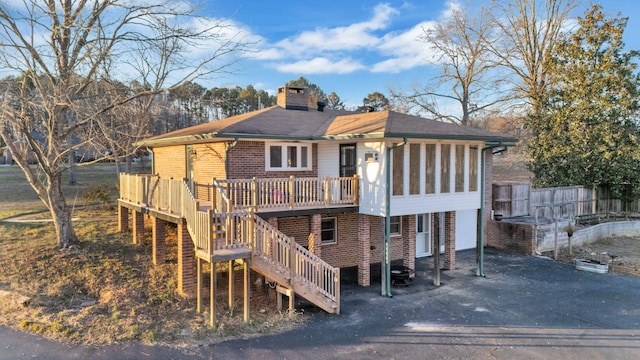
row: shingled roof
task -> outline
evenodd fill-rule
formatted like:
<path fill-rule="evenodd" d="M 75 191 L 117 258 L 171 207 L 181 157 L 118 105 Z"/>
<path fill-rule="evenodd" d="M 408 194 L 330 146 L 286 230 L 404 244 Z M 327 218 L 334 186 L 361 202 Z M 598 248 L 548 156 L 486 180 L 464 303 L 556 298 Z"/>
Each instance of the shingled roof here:
<path fill-rule="evenodd" d="M 325 109 L 324 111 L 308 110 L 292 110 L 276 105 L 271 107 L 221 120 L 198 125 L 178 130 L 144 140 L 140 144 L 152 147 L 166 145 L 210 142 L 215 139 L 240 139 L 244 138 L 294 140 L 321 140 L 363 138 L 405 138 L 467 140 L 485 141 L 491 143 L 510 144 L 515 143 L 517 139 L 471 127 L 465 127 L 392 111 L 367 112 L 363 113 Z"/>

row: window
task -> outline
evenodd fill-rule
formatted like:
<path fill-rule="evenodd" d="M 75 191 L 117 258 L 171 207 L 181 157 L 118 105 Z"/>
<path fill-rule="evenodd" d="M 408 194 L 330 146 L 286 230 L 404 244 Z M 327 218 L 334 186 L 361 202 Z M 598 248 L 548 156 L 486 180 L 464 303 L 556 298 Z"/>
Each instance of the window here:
<path fill-rule="evenodd" d="M 464 192 L 464 182 L 465 178 L 464 174 L 465 162 L 465 145 L 456 145 L 455 148 L 455 192 Z"/>
<path fill-rule="evenodd" d="M 469 191 L 473 192 L 478 190 L 478 146 L 473 146 L 469 148 Z"/>
<path fill-rule="evenodd" d="M 336 218 L 323 218 L 321 221 L 321 244 L 333 244 L 337 243 L 337 233 Z"/>
<path fill-rule="evenodd" d="M 298 152 L 297 151 L 297 147 L 295 146 L 287 146 L 287 159 L 288 167 L 291 168 L 296 168 L 298 167 L 297 156 Z"/>
<path fill-rule="evenodd" d="M 441 186 L 440 193 L 450 193 L 450 178 L 451 156 L 451 145 L 447 144 L 443 144 L 441 147 Z"/>
<path fill-rule="evenodd" d="M 409 180 L 409 194 L 420 194 L 420 158 L 421 144 L 410 144 L 410 149 Z"/>
<path fill-rule="evenodd" d="M 404 193 L 403 183 L 404 179 L 404 147 L 395 147 L 392 151 L 392 195 L 403 195 Z"/>
<path fill-rule="evenodd" d="M 425 175 L 425 194 L 431 194 L 435 193 L 436 163 L 436 144 L 426 144 Z"/>
<path fill-rule="evenodd" d="M 300 148 L 301 152 L 300 164 L 302 168 L 307 168 L 309 167 L 308 162 L 308 148 L 307 146 L 303 146 Z"/>
<path fill-rule="evenodd" d="M 265 167 L 267 171 L 296 171 L 311 170 L 310 148 L 310 144 L 284 143 L 271 143 L 266 145 L 266 153 L 267 163 Z"/>
<path fill-rule="evenodd" d="M 401 216 L 391 216 L 390 219 L 390 234 L 393 235 L 401 235 L 401 231 L 402 225 Z"/>
<path fill-rule="evenodd" d="M 275 168 L 281 168 L 282 166 L 282 151 L 280 146 L 271 146 L 269 147 L 270 151 L 270 166 L 268 167 Z"/>

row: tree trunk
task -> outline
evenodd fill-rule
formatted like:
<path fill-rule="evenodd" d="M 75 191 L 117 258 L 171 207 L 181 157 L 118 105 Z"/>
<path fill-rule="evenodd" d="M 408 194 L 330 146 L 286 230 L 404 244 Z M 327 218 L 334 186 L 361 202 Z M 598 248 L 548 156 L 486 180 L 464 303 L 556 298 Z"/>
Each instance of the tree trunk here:
<path fill-rule="evenodd" d="M 71 150 L 68 157 L 69 161 L 69 171 L 68 169 L 69 175 L 69 185 L 78 185 L 77 181 L 76 170 L 77 166 L 76 165 L 76 152 Z"/>
<path fill-rule="evenodd" d="M 48 189 L 49 204 L 50 204 L 49 208 L 55 227 L 57 238 L 57 247 L 62 248 L 66 248 L 73 244 L 77 243 L 77 238 L 72 224 L 71 211 L 66 202 L 62 191 L 61 182 L 62 180 L 60 175 L 51 178 L 51 185 Z"/>

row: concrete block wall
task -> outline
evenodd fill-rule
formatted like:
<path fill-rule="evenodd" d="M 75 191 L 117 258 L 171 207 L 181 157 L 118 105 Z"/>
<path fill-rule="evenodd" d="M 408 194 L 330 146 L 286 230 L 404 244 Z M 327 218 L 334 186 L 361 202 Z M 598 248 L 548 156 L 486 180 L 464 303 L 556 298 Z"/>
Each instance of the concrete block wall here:
<path fill-rule="evenodd" d="M 640 236 L 640 221 L 622 221 L 618 222 L 610 222 L 598 224 L 577 230 L 571 238 L 572 246 L 577 246 L 593 242 L 603 238 L 614 236 Z M 543 225 L 539 225 L 537 229 L 537 238 L 536 250 L 539 252 L 553 251 L 555 248 L 555 229 L 554 224 L 547 224 Z M 567 247 L 569 239 L 565 228 L 569 225 L 568 221 L 558 222 L 558 244 L 560 248 Z"/>

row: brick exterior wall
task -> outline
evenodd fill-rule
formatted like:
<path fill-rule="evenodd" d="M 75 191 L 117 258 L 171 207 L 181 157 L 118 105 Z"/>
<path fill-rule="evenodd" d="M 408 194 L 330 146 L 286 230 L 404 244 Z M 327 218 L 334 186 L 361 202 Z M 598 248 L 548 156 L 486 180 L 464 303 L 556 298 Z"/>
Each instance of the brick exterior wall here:
<path fill-rule="evenodd" d="M 159 147 L 153 149 L 154 173 L 167 178 L 171 177 L 177 179 L 182 179 L 186 177 L 186 151 L 184 145 L 175 146 Z"/>
<path fill-rule="evenodd" d="M 321 222 L 322 216 L 319 214 L 315 214 L 311 216 L 311 224 L 310 222 L 311 232 L 314 237 L 313 249 L 310 243 L 309 245 L 309 250 L 313 252 L 318 257 L 322 258 L 321 232 Z"/>
<path fill-rule="evenodd" d="M 485 232 L 486 245 L 499 249 L 530 255 L 534 255 L 536 250 L 537 236 L 536 226 L 532 224 L 519 224 L 496 221 L 488 221 Z"/>
<path fill-rule="evenodd" d="M 162 220 L 155 217 L 152 217 L 152 260 L 154 265 L 163 264 L 166 259 L 166 228 L 165 230 L 166 222 Z"/>
<path fill-rule="evenodd" d="M 185 223 L 181 222 L 178 225 L 177 233 L 178 237 L 178 292 L 182 295 L 188 297 L 194 297 L 196 294 L 197 279 L 196 272 L 196 262 L 194 245 Z"/>
<path fill-rule="evenodd" d="M 368 259 L 366 264 L 382 262 L 382 251 L 384 231 L 383 223 L 384 218 L 354 213 L 348 214 L 332 214 L 323 216 L 336 218 L 337 226 L 337 243 L 319 245 L 320 240 L 319 225 L 318 226 L 317 242 L 316 246 L 321 246 L 321 258 L 334 267 L 347 267 L 360 266 L 364 271 L 365 265 L 363 259 Z M 402 231 L 402 236 L 391 236 L 391 260 L 404 259 L 406 254 L 405 264 L 415 264 L 415 215 L 403 216 Z M 266 220 L 271 224 L 276 227 L 287 236 L 295 237 L 296 242 L 304 246 L 308 246 L 308 237 L 313 228 L 312 216 L 303 216 L 290 218 L 270 218 Z M 314 216 L 324 217 L 319 214 Z"/>
<path fill-rule="evenodd" d="M 310 222 L 311 220 L 310 216 L 302 216 L 304 217 L 280 218 L 278 220 L 278 229 L 283 233 L 290 237 L 294 237 L 297 243 L 303 246 L 308 246 L 308 237 L 311 232 Z"/>
<path fill-rule="evenodd" d="M 444 268 L 451 270 L 455 269 L 455 239 L 456 217 L 456 213 L 452 211 L 448 212 L 445 212 L 444 217 L 445 215 L 445 243 L 444 264 Z"/>
<path fill-rule="evenodd" d="M 416 216 L 405 216 L 403 220 L 402 226 L 403 240 L 403 265 L 411 269 L 415 270 L 416 246 Z"/>
<path fill-rule="evenodd" d="M 317 155 L 318 151 L 317 144 L 312 144 L 312 169 L 309 171 L 265 171 L 265 141 L 240 141 L 236 146 L 229 151 L 229 170 L 228 179 L 250 179 L 254 177 L 261 178 L 280 178 L 292 176 L 299 177 L 317 177 Z"/>
<path fill-rule="evenodd" d="M 220 142 L 192 145 L 195 152 L 193 156 L 192 163 L 194 175 L 194 181 L 199 184 L 211 184 L 213 178 L 220 179 L 226 179 L 225 162 L 226 150 L 230 143 L 231 142 Z M 209 200 L 208 187 L 198 187 L 196 190 L 196 198 Z"/>
<path fill-rule="evenodd" d="M 286 108 L 300 109 L 305 108 L 308 110 L 309 106 L 309 96 L 307 88 L 283 86 L 283 87 L 278 88 L 277 99 L 277 105 Z"/>
<path fill-rule="evenodd" d="M 357 251 L 359 243 L 358 218 L 358 214 L 353 213 L 351 214 L 345 214 L 329 215 L 326 217 L 335 217 L 337 229 L 337 242 L 334 244 L 322 244 L 322 258 L 331 265 L 335 267 L 350 267 L 358 265 L 359 252 Z"/>
<path fill-rule="evenodd" d="M 129 231 L 129 209 L 121 205 L 118 205 L 118 231 L 121 232 L 125 232 Z"/>
<path fill-rule="evenodd" d="M 133 244 L 145 244 L 144 223 L 144 214 L 140 212 L 134 210 L 132 212 L 133 234 Z"/>
<path fill-rule="evenodd" d="M 371 286 L 371 269 L 370 265 L 371 261 L 371 239 L 370 237 L 371 233 L 370 224 L 374 217 L 366 215 L 360 215 L 358 218 L 358 237 L 359 241 L 358 246 L 358 285 L 363 286 Z"/>

